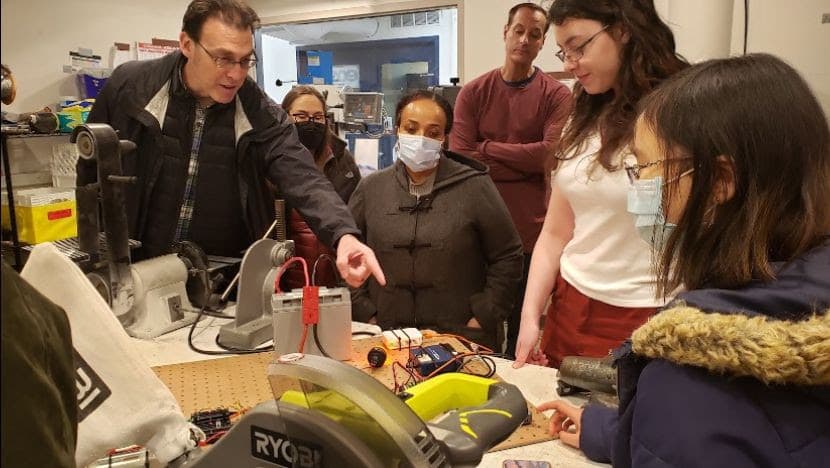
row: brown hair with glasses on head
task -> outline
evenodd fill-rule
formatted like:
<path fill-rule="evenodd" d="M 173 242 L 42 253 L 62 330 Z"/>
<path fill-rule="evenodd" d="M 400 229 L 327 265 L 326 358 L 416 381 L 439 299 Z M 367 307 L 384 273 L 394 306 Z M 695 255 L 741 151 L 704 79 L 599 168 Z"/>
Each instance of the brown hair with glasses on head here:
<path fill-rule="evenodd" d="M 663 164 L 664 178 L 693 169 L 691 189 L 686 207 L 668 241 L 658 265 L 659 282 L 664 294 L 682 284 L 691 291 L 711 284 L 730 289 L 743 286 L 754 280 L 770 281 L 776 277 L 771 262 L 787 262 L 830 240 L 830 133 L 825 115 L 806 82 L 793 68 L 774 56 L 763 54 L 707 62 L 682 72 L 643 101 L 642 120 L 654 133 L 667 159 L 678 164 Z M 721 197 L 723 183 L 734 186 L 731 197 Z M 664 207 L 671 201 L 672 191 L 666 190 Z"/>
<path fill-rule="evenodd" d="M 561 159 L 568 153 L 581 146 L 592 133 L 598 131 L 603 142 L 596 160 L 608 171 L 622 169 L 614 159 L 620 148 L 627 144 L 632 135 L 638 102 L 662 81 L 688 65 L 675 51 L 675 42 L 671 30 L 660 18 L 654 7 L 653 0 L 557 0 L 552 5 L 548 15 L 549 23 L 560 25 L 569 19 L 587 19 L 597 21 L 605 25 L 601 31 L 613 29 L 620 33 L 627 33 L 630 38 L 623 48 L 618 79 L 619 86 L 601 94 L 591 95 L 584 91 L 578 82 L 574 87 L 575 104 L 570 124 L 565 128 L 556 156 Z M 579 47 L 584 47 L 593 37 Z"/>

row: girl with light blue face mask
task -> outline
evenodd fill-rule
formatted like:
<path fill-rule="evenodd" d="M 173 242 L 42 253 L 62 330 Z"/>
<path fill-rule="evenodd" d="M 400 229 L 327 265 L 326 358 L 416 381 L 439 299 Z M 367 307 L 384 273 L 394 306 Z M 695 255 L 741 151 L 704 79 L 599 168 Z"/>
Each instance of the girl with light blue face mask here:
<path fill-rule="evenodd" d="M 627 209 L 635 218 L 634 222 L 639 235 L 657 251 L 662 251 L 666 241 L 676 227 L 675 223 L 667 221 L 663 211 L 663 188 L 694 172 L 694 169 L 690 169 L 664 183 L 662 175 L 647 179 L 639 179 L 640 169 L 657 165 L 666 160 L 658 160 L 643 164 L 627 161 L 625 165 L 625 169 L 632 184 L 628 192 Z"/>
<path fill-rule="evenodd" d="M 589 404 L 580 409 L 561 399 L 537 406 L 540 410 L 555 409 L 549 429 L 565 443 L 581 449 L 591 460 L 627 466 L 825 466 L 830 448 L 830 406 L 828 402 L 830 333 L 830 130 L 826 116 L 808 84 L 791 66 L 771 55 L 753 54 L 703 62 L 675 75 L 642 100 L 630 148 L 638 161 L 625 164 L 630 180 L 626 205 L 641 236 L 656 247 L 650 258 L 657 280 L 657 294 L 675 298 L 613 351 L 619 400 L 618 409 Z"/>

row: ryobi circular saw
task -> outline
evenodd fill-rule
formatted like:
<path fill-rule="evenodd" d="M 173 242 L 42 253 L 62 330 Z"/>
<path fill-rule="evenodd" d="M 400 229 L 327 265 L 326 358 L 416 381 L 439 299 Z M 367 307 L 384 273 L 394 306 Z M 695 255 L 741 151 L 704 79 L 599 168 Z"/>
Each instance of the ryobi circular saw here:
<path fill-rule="evenodd" d="M 486 451 L 508 437 L 527 418 L 528 410 L 524 397 L 515 385 L 461 373 L 443 374 L 409 388 L 403 393 L 396 395 L 370 375 L 338 361 L 314 355 L 285 354 L 270 365 L 268 374 L 275 400 L 260 404 L 247 414 L 208 451 L 201 453 L 190 452 L 177 461 L 177 465 L 195 468 L 233 467 L 370 467 L 471 467 L 477 465 Z"/>

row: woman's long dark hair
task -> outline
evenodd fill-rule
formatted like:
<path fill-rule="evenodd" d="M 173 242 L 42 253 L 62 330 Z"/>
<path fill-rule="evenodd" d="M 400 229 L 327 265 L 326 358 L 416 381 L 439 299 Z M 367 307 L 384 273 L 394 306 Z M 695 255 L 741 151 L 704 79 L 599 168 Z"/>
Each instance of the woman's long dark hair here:
<path fill-rule="evenodd" d="M 685 158 L 675 164 L 664 164 L 665 179 L 693 167 L 691 188 L 684 210 L 658 262 L 659 289 L 664 295 L 682 284 L 689 289 L 708 287 L 733 289 L 755 280 L 771 280 L 776 276 L 771 262 L 787 262 L 826 242 L 830 233 L 830 129 L 821 107 L 805 82 L 793 68 L 774 56 L 762 54 L 708 61 L 681 72 L 643 100 L 642 122 L 654 132 L 663 154 L 670 159 Z M 731 199 L 716 201 L 715 195 L 724 175 L 719 166 L 725 161 L 733 167 L 734 194 Z M 667 189 L 664 203 L 670 202 L 674 192 Z"/>
<path fill-rule="evenodd" d="M 557 157 L 563 160 L 565 155 L 581 147 L 588 136 L 597 131 L 601 137 L 602 145 L 596 160 L 607 170 L 612 171 L 622 167 L 615 157 L 619 149 L 629 142 L 632 135 L 638 101 L 666 79 L 689 65 L 675 51 L 675 42 L 671 30 L 660 18 L 654 7 L 653 0 L 556 0 L 549 10 L 549 21 L 557 26 L 569 19 L 585 19 L 598 21 L 612 30 L 616 29 L 629 35 L 629 41 L 623 45 L 619 74 L 617 78 L 619 94 L 612 89 L 601 94 L 589 95 L 578 82 L 574 87 L 575 104 L 570 123 L 566 128 L 561 138 Z"/>

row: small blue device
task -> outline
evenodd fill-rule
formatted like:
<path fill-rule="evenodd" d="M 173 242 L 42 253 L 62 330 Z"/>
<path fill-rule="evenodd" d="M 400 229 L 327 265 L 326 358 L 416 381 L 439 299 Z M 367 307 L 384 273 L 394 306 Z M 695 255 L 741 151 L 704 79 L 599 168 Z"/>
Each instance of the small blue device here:
<path fill-rule="evenodd" d="M 415 368 L 421 376 L 425 376 L 429 375 L 437 369 L 450 361 L 453 361 L 438 373 L 453 372 L 459 368 L 459 362 L 454 360 L 456 352 L 447 344 L 434 345 L 414 347 L 410 349 L 409 367 Z"/>

